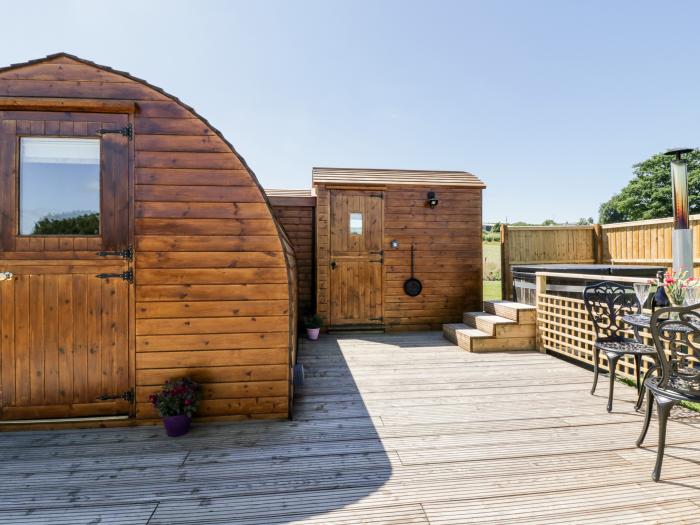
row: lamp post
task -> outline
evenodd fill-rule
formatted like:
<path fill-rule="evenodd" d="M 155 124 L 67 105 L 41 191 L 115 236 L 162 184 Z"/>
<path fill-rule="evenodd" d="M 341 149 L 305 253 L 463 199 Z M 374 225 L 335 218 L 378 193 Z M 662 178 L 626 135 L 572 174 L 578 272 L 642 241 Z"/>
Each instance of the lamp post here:
<path fill-rule="evenodd" d="M 692 275 L 693 271 L 693 243 L 689 220 L 688 186 L 687 163 L 681 156 L 694 150 L 686 148 L 669 149 L 665 154 L 674 157 L 671 161 L 671 168 L 673 211 L 672 249 L 673 253 L 673 271 L 677 272 L 683 269 L 687 271 Z"/>

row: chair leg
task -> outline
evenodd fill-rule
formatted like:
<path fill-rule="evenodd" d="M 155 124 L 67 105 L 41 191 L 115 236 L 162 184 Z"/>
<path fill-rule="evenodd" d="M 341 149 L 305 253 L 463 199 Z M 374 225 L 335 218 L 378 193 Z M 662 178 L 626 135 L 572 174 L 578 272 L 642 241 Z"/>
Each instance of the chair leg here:
<path fill-rule="evenodd" d="M 636 442 L 636 446 L 639 447 L 641 446 L 645 438 L 649 428 L 652 414 L 653 410 L 654 400 L 654 396 L 651 390 L 647 389 L 647 404 L 645 414 L 645 418 L 642 429 L 641 433 Z"/>
<path fill-rule="evenodd" d="M 599 350 L 595 348 L 593 350 L 594 377 L 593 384 L 591 391 L 592 396 L 595 392 L 598 380 L 599 372 Z"/>
<path fill-rule="evenodd" d="M 641 385 L 639 392 L 638 400 L 635 406 L 635 411 L 639 411 L 643 403 L 644 398 L 646 390 L 646 386 L 645 386 L 647 379 L 651 377 L 656 368 L 655 363 L 650 365 L 642 380 Z"/>
<path fill-rule="evenodd" d="M 641 356 L 638 354 L 634 354 L 635 370 L 635 376 L 637 385 L 638 394 L 640 393 L 642 389 L 642 385 L 640 381 L 641 369 Z"/>
<path fill-rule="evenodd" d="M 609 387 L 609 393 L 607 407 L 607 411 L 610 412 L 612 411 L 613 398 L 615 378 L 615 373 L 618 361 L 620 357 L 618 354 L 606 353 L 606 357 L 608 358 L 610 382 Z"/>
<path fill-rule="evenodd" d="M 659 434 L 657 457 L 656 462 L 652 476 L 653 481 L 658 481 L 660 477 L 664 453 L 667 427 L 667 421 L 670 414 L 671 410 L 676 403 L 675 401 L 657 396 L 656 400 L 658 416 Z"/>

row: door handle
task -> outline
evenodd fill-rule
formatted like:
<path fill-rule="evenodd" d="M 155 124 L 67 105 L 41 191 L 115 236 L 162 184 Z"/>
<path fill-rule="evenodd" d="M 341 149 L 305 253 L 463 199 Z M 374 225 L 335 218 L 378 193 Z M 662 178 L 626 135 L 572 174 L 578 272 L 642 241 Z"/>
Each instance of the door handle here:
<path fill-rule="evenodd" d="M 331 269 L 334 270 L 336 269 L 337 265 L 335 261 L 332 261 L 330 264 Z"/>
<path fill-rule="evenodd" d="M 13 277 L 14 276 L 12 272 L 11 272 L 5 271 L 7 272 L 0 272 L 0 281 L 11 280 Z"/>

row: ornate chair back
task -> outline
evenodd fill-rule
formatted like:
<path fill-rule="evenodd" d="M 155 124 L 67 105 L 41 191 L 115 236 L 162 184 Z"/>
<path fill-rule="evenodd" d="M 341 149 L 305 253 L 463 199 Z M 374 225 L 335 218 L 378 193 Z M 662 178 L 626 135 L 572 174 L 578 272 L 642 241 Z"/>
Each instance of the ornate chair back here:
<path fill-rule="evenodd" d="M 605 281 L 586 286 L 583 293 L 583 298 L 586 309 L 593 322 L 597 338 L 608 337 L 623 339 L 623 332 L 626 327 L 621 319 L 622 315 L 635 312 L 639 306 L 632 290 L 618 283 Z"/>
<path fill-rule="evenodd" d="M 653 340 L 658 356 L 659 367 L 661 374 L 658 385 L 662 388 L 669 388 L 670 382 L 673 390 L 700 397 L 700 314 L 697 310 L 700 305 L 689 305 L 691 306 L 673 307 L 657 309 L 651 317 L 650 326 Z M 673 313 L 678 313 L 678 320 L 669 316 Z M 669 358 L 666 348 L 670 354 Z"/>

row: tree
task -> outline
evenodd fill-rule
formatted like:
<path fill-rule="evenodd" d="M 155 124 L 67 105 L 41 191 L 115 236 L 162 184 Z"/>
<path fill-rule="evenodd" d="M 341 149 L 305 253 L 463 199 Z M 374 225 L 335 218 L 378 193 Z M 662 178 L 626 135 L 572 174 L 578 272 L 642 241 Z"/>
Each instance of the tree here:
<path fill-rule="evenodd" d="M 657 154 L 646 160 L 634 165 L 634 171 L 635 177 L 620 192 L 601 205 L 599 211 L 601 224 L 670 217 L 672 213 L 672 197 L 670 167 L 671 157 L 661 154 Z M 700 213 L 700 151 L 694 151 L 685 155 L 688 166 L 689 192 L 689 208 L 691 213 Z"/>
<path fill-rule="evenodd" d="M 580 218 L 577 223 L 577 225 L 589 225 L 594 224 L 594 219 L 591 217 L 587 218 Z"/>
<path fill-rule="evenodd" d="M 49 216 L 40 219 L 35 225 L 32 234 L 37 235 L 95 235 L 99 234 L 99 214 L 97 213 L 79 215 L 74 217 L 56 218 Z"/>
<path fill-rule="evenodd" d="M 542 222 L 542 226 L 550 226 L 557 225 L 556 221 L 552 219 L 547 219 Z"/>

